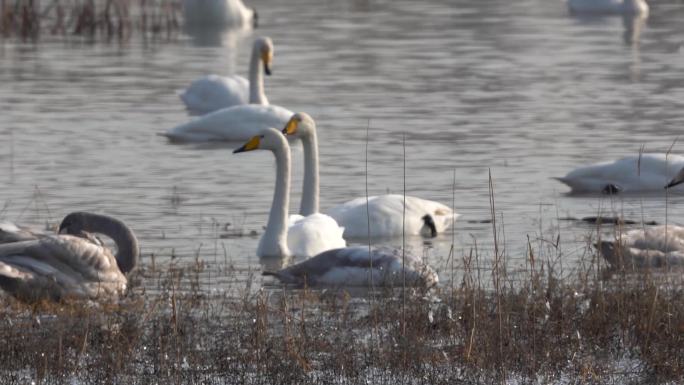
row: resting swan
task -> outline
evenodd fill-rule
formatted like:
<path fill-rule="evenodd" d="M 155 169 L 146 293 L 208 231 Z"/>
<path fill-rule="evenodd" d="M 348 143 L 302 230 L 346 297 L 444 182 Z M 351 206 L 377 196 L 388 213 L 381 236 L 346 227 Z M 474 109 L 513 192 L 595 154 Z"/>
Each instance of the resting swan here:
<path fill-rule="evenodd" d="M 630 269 L 684 266 L 684 227 L 669 225 L 661 225 L 642 229 L 636 229 L 624 233 L 614 242 L 603 241 L 597 246 L 608 263 L 614 268 L 621 268 Z"/>
<path fill-rule="evenodd" d="M 58 299 L 69 297 L 97 299 L 98 298 L 116 298 L 125 291 L 127 283 L 125 275 L 135 267 L 138 261 L 139 250 L 137 239 L 131 230 L 121 221 L 107 216 L 83 212 L 74 212 L 64 218 L 59 229 L 60 234 L 40 236 L 36 239 L 0 244 L 0 287 L 7 292 L 23 300 Z M 87 233 L 98 233 L 108 236 L 116 243 L 117 249 L 116 255 L 100 244 L 93 243 Z"/>
<path fill-rule="evenodd" d="M 183 0 L 183 13 L 186 24 L 191 26 L 204 27 L 210 26 L 219 27 L 250 28 L 255 24 L 256 16 L 256 12 L 252 9 L 245 6 L 241 0 Z"/>
<path fill-rule="evenodd" d="M 265 275 L 273 275 L 285 283 L 316 285 L 368 285 L 371 273 L 375 285 L 386 285 L 395 284 L 402 281 L 402 256 L 398 252 L 385 249 L 376 249 L 371 252 L 365 247 L 343 247 L 325 251 L 305 261 L 276 272 L 266 272 Z M 234 152 L 236 153 L 262 149 L 271 150 L 275 156 L 277 179 L 273 201 L 266 229 L 259 242 L 256 254 L 261 257 L 284 258 L 291 256 L 294 250 L 288 244 L 287 214 L 289 205 L 290 169 L 289 162 L 290 158 L 289 145 L 284 136 L 277 130 L 269 128 L 253 138 Z M 416 285 L 422 284 L 433 285 L 438 281 L 437 273 L 422 263 L 418 257 L 406 255 L 405 261 L 406 283 Z"/>
<path fill-rule="evenodd" d="M 607 194 L 645 192 L 662 192 L 664 187 L 684 168 L 684 156 L 668 155 L 661 153 L 647 153 L 640 155 L 630 156 L 611 162 L 603 162 L 579 168 L 569 173 L 564 177 L 554 178 L 565 184 L 571 188 L 571 193 L 603 193 Z M 680 186 L 672 190 L 679 192 L 684 192 Z"/>
<path fill-rule="evenodd" d="M 263 129 L 273 127 L 282 127 L 287 123 L 293 113 L 285 108 L 274 105 L 265 105 L 245 104 L 222 109 L 194 119 L 187 123 L 175 127 L 162 134 L 172 141 L 181 142 L 237 141 L 243 142 L 256 135 Z"/>
<path fill-rule="evenodd" d="M 213 74 L 202 77 L 192 82 L 190 86 L 179 95 L 191 115 L 201 115 L 234 105 L 251 104 L 268 105 L 269 103 L 264 92 L 263 73 L 271 76 L 271 66 L 273 55 L 273 43 L 269 37 L 259 37 L 254 42 L 249 67 L 249 81 L 240 75 L 234 75 L 227 77 L 223 77 Z"/>
<path fill-rule="evenodd" d="M 329 209 L 325 212 L 336 220 L 345 229 L 344 236 L 351 238 L 368 237 L 368 224 L 370 215 L 371 237 L 395 237 L 403 234 L 433 237 L 447 229 L 455 221 L 458 216 L 451 208 L 440 203 L 406 195 L 405 230 L 404 226 L 404 196 L 389 194 L 368 197 L 368 203 L 365 197 L 360 197 Z M 290 120 L 283 131 L 286 135 L 301 139 L 304 153 L 304 172 L 303 189 L 300 214 L 305 215 L 319 210 L 319 177 L 318 146 L 315 122 L 308 114 L 301 112 L 294 115 Z"/>
<path fill-rule="evenodd" d="M 649 11 L 649 7 L 645 0 L 568 0 L 567 4 L 569 11 L 573 14 L 600 14 L 637 15 L 647 15 Z"/>

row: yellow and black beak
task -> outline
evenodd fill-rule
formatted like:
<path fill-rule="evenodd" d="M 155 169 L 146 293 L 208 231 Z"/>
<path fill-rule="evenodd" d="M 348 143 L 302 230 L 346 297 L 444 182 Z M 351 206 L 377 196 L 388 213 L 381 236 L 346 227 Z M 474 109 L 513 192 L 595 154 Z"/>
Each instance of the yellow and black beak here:
<path fill-rule="evenodd" d="M 299 122 L 302 121 L 295 115 L 292 116 L 292 117 L 287 123 L 282 132 L 285 135 L 292 135 L 296 134 Z"/>
<path fill-rule="evenodd" d="M 262 61 L 264 65 L 264 70 L 265 74 L 271 76 L 272 72 L 271 68 L 273 55 L 270 51 L 263 51 L 261 57 Z"/>
<path fill-rule="evenodd" d="M 238 153 L 250 151 L 255 150 L 259 148 L 261 136 L 255 136 L 252 138 L 242 146 L 239 148 L 233 151 L 233 153 Z"/>

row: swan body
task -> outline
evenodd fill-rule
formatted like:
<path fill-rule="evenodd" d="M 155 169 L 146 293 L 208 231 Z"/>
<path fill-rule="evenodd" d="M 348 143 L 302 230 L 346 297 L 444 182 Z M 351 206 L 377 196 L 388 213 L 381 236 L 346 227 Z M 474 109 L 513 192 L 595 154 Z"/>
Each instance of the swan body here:
<path fill-rule="evenodd" d="M 406 196 L 406 209 L 404 213 L 404 197 L 400 195 L 383 195 L 368 197 L 368 206 L 365 197 L 357 198 L 327 210 L 326 213 L 345 229 L 344 236 L 348 238 L 369 237 L 368 224 L 370 216 L 371 237 L 395 237 L 403 234 L 433 237 L 450 227 L 459 215 L 449 207 L 437 202 L 410 196 Z M 308 114 L 301 112 L 294 115 L 288 123 L 283 131 L 286 135 L 301 139 L 304 153 L 304 174 L 303 189 L 300 214 L 305 215 L 319 211 L 319 179 L 318 146 L 315 122 Z"/>
<path fill-rule="evenodd" d="M 24 226 L 19 226 L 10 222 L 4 221 L 0 223 L 0 244 L 5 243 L 17 242 L 36 239 L 40 237 L 47 236 L 49 233 L 43 231 L 37 230 Z"/>
<path fill-rule="evenodd" d="M 392 280 L 383 278 L 388 271 L 395 272 L 402 260 L 399 252 L 376 249 L 370 253 L 364 248 L 344 247 L 320 252 L 310 259 L 277 272 L 265 272 L 287 283 L 306 283 L 320 285 L 368 285 L 369 274 L 377 278 L 377 284 L 389 284 Z M 274 128 L 267 128 L 234 152 L 236 153 L 261 149 L 271 150 L 275 156 L 277 179 L 268 223 L 257 248 L 257 255 L 261 257 L 284 258 L 291 256 L 291 248 L 288 244 L 288 220 L 290 176 L 290 157 L 289 146 L 284 136 Z M 436 283 L 438 279 L 436 273 L 419 261 L 418 257 L 408 257 L 407 260 L 416 261 L 406 264 L 406 277 L 420 276 L 424 279 L 406 279 L 409 284 Z M 341 235 L 342 229 L 338 229 L 330 238 L 337 238 Z"/>
<path fill-rule="evenodd" d="M 285 108 L 273 105 L 261 106 L 263 105 L 245 104 L 222 109 L 194 119 L 184 124 L 175 127 L 162 134 L 173 141 L 184 142 L 233 141 L 245 141 L 254 136 L 266 128 L 284 126 L 293 113 Z"/>
<path fill-rule="evenodd" d="M 408 286 L 434 286 L 438 281 L 438 275 L 417 257 L 410 254 L 406 255 L 404 261 L 399 250 L 387 248 L 381 248 L 369 250 L 367 246 L 356 246 L 326 251 L 302 262 L 273 273 L 268 272 L 264 274 L 274 276 L 284 283 L 299 285 L 316 286 L 320 285 L 329 286 L 368 286 L 372 280 L 373 285 L 382 286 L 393 286 L 402 285 L 405 270 L 405 281 Z"/>
<path fill-rule="evenodd" d="M 662 192 L 665 186 L 672 181 L 684 166 L 684 157 L 659 153 L 650 153 L 639 156 L 628 156 L 615 161 L 603 162 L 573 170 L 565 176 L 556 179 L 570 187 L 572 193 L 624 193 L 647 192 Z M 673 189 L 677 191 L 684 191 L 681 186 Z"/>
<path fill-rule="evenodd" d="M 86 298 L 114 298 L 125 291 L 127 283 L 125 274 L 134 268 L 138 260 L 138 243 L 131 230 L 121 222 L 113 218 L 95 214 L 78 212 L 69 214 L 60 224 L 60 234 L 50 235 L 42 235 L 36 238 L 22 241 L 0 244 L 0 287 L 7 292 L 21 299 L 33 301 L 46 298 L 55 300 L 67 297 Z M 86 232 L 97 232 L 111 237 L 117 245 L 116 255 L 102 245 L 81 236 Z"/>
<path fill-rule="evenodd" d="M 567 4 L 570 12 L 574 14 L 591 14 L 604 15 L 608 14 L 629 15 L 647 15 L 649 11 L 649 7 L 645 0 L 568 0 Z"/>
<path fill-rule="evenodd" d="M 253 104 L 268 105 L 269 103 L 264 93 L 263 74 L 270 75 L 273 52 L 273 43 L 269 37 L 259 37 L 254 42 L 249 67 L 249 80 L 239 75 L 224 77 L 212 74 L 200 78 L 192 82 L 189 87 L 179 94 L 189 113 L 193 115 L 200 115 L 236 105 Z"/>
<path fill-rule="evenodd" d="M 254 10 L 245 6 L 241 0 L 183 0 L 183 13 L 186 25 L 195 26 L 202 26 L 249 28 L 253 25 L 256 18 Z"/>
<path fill-rule="evenodd" d="M 612 268 L 623 268 L 630 269 L 684 266 L 684 227 L 672 225 L 662 225 L 641 229 L 635 229 L 622 234 L 615 242 L 603 241 L 597 246 Z"/>
<path fill-rule="evenodd" d="M 292 254 L 304 258 L 309 258 L 329 249 L 346 247 L 346 243 L 343 238 L 344 228 L 339 226 L 335 220 L 327 215 L 319 213 L 315 213 L 305 217 L 300 215 L 291 215 L 289 218 L 289 225 L 287 235 L 287 240 L 288 246 Z"/>

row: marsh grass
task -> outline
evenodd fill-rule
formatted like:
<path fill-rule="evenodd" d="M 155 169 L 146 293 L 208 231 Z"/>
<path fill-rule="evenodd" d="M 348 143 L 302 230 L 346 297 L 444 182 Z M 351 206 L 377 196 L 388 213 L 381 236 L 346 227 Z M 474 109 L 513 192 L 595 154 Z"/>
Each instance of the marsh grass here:
<path fill-rule="evenodd" d="M 502 261 L 483 257 L 475 250 L 460 259 L 464 277 L 458 284 L 425 290 L 386 289 L 358 294 L 340 290 L 287 289 L 262 283 L 255 273 L 234 286 L 217 289 L 203 277 L 209 268 L 199 256 L 185 265 L 177 261 L 143 266 L 132 275 L 130 293 L 118 303 L 104 304 L 76 301 L 27 305 L 7 296 L 0 299 L 0 368 L 3 384 L 60 383 L 76 380 L 80 383 L 185 383 L 315 384 L 398 383 L 434 384 L 445 383 L 546 383 L 571 378 L 571 383 L 676 382 L 684 381 L 684 287 L 681 274 L 647 271 L 635 275 L 617 271 L 610 279 L 603 278 L 598 257 L 589 250 L 584 268 L 562 277 L 557 266 L 560 255 L 558 242 L 543 242 L 546 251 L 528 249 L 526 270 L 511 278 Z M 222 273 L 228 276 L 246 273 L 225 267 Z"/>

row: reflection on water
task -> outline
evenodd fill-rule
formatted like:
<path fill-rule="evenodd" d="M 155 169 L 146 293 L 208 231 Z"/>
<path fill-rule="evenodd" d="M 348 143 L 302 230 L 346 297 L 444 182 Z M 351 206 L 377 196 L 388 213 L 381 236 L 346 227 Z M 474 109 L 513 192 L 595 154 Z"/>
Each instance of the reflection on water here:
<path fill-rule="evenodd" d="M 563 2 L 469 0 L 455 4 L 449 0 L 373 2 L 355 0 L 332 2 L 297 0 L 284 3 L 256 0 L 251 4 L 259 10 L 260 28 L 253 32 L 194 33 L 171 42 L 85 43 L 46 37 L 33 45 L 6 39 L 0 45 L 0 140 L 7 144 L 0 149 L 2 217 L 29 223 L 58 222 L 65 213 L 75 210 L 101 211 L 123 218 L 139 235 L 144 255 L 192 257 L 227 258 L 240 272 L 262 269 L 254 253 L 271 203 L 274 174 L 272 157 L 265 153 L 236 158 L 223 146 L 174 146 L 155 134 L 189 120 L 175 92 L 203 74 L 244 74 L 254 35 L 272 36 L 275 45 L 274 74 L 265 86 L 270 102 L 311 114 L 317 121 L 321 160 L 321 202 L 322 210 L 366 193 L 365 176 L 368 172 L 368 195 L 404 192 L 424 198 L 455 206 L 460 215 L 454 234 L 457 271 L 477 243 L 481 268 L 491 268 L 494 231 L 512 269 L 524 268 L 528 239 L 535 248 L 545 244 L 541 237 L 559 238 L 564 264 L 571 268 L 584 254 L 596 227 L 557 218 L 591 216 L 603 212 L 638 219 L 684 223 L 684 197 L 659 195 L 638 197 L 567 197 L 565 187 L 549 178 L 583 165 L 637 153 L 643 144 L 646 152 L 665 152 L 684 126 L 684 64 L 680 47 L 684 36 L 681 3 L 671 1 L 654 3 L 648 20 L 612 18 L 581 20 L 569 16 Z M 426 256 L 447 282 L 451 269 L 446 266 L 453 237 L 446 233 L 432 240 L 409 238 L 406 242 L 414 253 Z M 293 146 L 293 202 L 300 201 L 302 146 Z M 498 227 L 486 222 L 490 219 L 489 172 L 492 176 Z M 370 125 L 368 168 L 365 161 L 366 127 Z M 228 222 L 235 233 L 257 236 L 223 236 Z M 406 170 L 404 174 L 403 134 L 406 138 Z M 401 238 L 382 242 L 401 247 Z M 672 151 L 682 153 L 678 143 Z"/>

